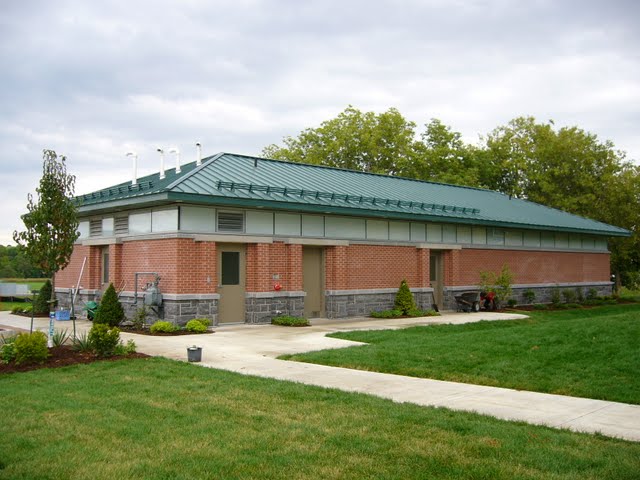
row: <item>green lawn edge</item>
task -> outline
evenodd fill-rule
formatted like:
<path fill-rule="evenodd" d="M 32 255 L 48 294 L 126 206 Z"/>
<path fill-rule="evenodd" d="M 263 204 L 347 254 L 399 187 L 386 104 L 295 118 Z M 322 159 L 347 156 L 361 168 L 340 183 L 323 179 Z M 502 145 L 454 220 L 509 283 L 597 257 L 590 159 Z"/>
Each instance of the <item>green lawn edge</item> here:
<path fill-rule="evenodd" d="M 442 325 L 420 326 L 397 330 L 356 331 L 333 333 L 330 337 L 367 343 L 368 345 L 318 351 L 278 357 L 282 359 L 409 376 L 606 400 L 636 404 L 640 404 L 640 348 L 640 304 L 629 304 L 595 308 L 549 312 L 526 312 L 531 316 L 525 320 L 485 321 L 460 325 Z"/>
<path fill-rule="evenodd" d="M 5 417 L 0 424 L 0 479 L 55 478 L 133 479 L 188 478 L 421 478 L 632 479 L 640 469 L 640 443 L 499 420 L 476 414 L 397 403 L 372 396 L 242 375 L 160 358 L 98 363 L 0 376 L 0 403 L 5 406 Z"/>

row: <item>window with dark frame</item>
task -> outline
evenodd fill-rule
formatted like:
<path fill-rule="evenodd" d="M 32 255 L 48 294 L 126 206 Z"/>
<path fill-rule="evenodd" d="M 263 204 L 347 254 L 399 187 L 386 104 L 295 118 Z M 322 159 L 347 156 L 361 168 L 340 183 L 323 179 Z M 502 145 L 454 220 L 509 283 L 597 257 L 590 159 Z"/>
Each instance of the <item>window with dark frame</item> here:
<path fill-rule="evenodd" d="M 109 283 L 110 279 L 109 274 L 109 251 L 108 247 L 107 247 L 102 250 L 102 283 L 105 284 Z"/>
<path fill-rule="evenodd" d="M 240 285 L 240 252 L 221 252 L 221 285 Z"/>

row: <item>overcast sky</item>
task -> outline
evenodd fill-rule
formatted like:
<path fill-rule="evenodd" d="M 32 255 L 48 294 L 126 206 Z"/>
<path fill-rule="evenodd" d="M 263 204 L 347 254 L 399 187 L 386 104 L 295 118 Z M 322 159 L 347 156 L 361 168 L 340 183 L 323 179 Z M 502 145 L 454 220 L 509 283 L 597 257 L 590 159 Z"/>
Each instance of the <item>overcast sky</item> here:
<path fill-rule="evenodd" d="M 0 0 L 0 146 L 2 209 L 0 216 L 0 244 L 12 243 L 11 232 L 23 227 L 19 216 L 26 211 L 27 192 L 35 192 L 41 174 L 42 149 L 49 148 L 68 156 L 68 170 L 77 176 L 76 193 L 83 193 L 131 179 L 131 160 L 124 157 L 128 150 L 138 151 L 140 175 L 159 170 L 156 146 L 179 146 L 184 162 L 195 159 L 195 141 L 202 142 L 204 155 L 225 151 L 258 155 L 264 146 L 335 116 L 350 104 L 362 110 L 384 111 L 393 106 L 420 126 L 436 117 L 461 132 L 468 143 L 520 115 L 532 115 L 542 122 L 552 118 L 557 126 L 576 125 L 611 141 L 632 159 L 640 161 L 640 9 L 638 1 L 433 0 L 397 1 L 269 1 L 235 0 L 128 1 Z"/>

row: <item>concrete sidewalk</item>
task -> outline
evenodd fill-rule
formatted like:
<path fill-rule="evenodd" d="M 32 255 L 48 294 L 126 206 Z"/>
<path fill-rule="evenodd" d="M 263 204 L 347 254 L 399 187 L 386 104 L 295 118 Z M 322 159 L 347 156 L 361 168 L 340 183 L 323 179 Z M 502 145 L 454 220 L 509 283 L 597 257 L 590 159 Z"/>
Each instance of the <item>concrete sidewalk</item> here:
<path fill-rule="evenodd" d="M 311 328 L 291 328 L 268 325 L 239 325 L 218 327 L 215 334 L 171 337 L 155 337 L 122 333 L 123 339 L 134 338 L 140 352 L 186 361 L 186 348 L 193 344 L 203 347 L 203 366 L 276 379 L 300 382 L 306 384 L 374 395 L 396 401 L 476 412 L 507 420 L 515 420 L 584 432 L 597 433 L 640 442 L 640 406 L 604 401 L 417 378 L 278 360 L 278 355 L 330 348 L 343 348 L 360 343 L 325 337 L 327 333 L 339 331 L 402 328 L 412 325 L 420 325 L 450 323 L 457 324 L 483 320 L 503 320 L 524 317 L 520 315 L 490 313 L 454 314 L 416 319 L 388 320 L 356 319 L 315 321 Z M 0 325 L 19 327 L 20 323 L 28 325 L 28 319 L 0 313 Z M 78 322 L 79 332 L 90 328 L 90 322 Z M 36 320 L 37 327 L 47 329 L 48 320 Z M 57 326 L 71 329 L 70 322 L 56 322 Z"/>

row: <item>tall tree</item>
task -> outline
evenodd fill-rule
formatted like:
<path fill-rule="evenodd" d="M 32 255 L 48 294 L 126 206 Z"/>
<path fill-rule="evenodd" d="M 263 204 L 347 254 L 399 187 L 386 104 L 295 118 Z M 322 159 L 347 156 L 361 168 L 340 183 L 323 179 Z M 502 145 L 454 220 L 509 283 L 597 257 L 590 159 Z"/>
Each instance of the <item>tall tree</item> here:
<path fill-rule="evenodd" d="M 640 170 L 625 159 L 625 154 L 616 150 L 612 142 L 599 140 L 596 136 L 577 127 L 563 127 L 556 130 L 553 122 L 537 123 L 533 117 L 520 117 L 494 130 L 486 139 L 486 166 L 484 172 L 491 171 L 493 175 L 482 179 L 489 187 L 500 191 L 572 213 L 629 229 L 632 233 L 632 238 L 618 238 L 611 240 L 612 268 L 618 280 L 639 269 L 640 265 L 637 248 L 640 243 L 638 228 L 640 205 Z"/>
<path fill-rule="evenodd" d="M 77 210 L 71 199 L 73 195 L 75 186 L 75 176 L 67 173 L 65 156 L 58 157 L 54 150 L 43 150 L 43 174 L 37 189 L 38 199 L 34 201 L 33 195 L 29 194 L 27 208 L 28 212 L 21 217 L 26 229 L 20 232 L 14 230 L 13 237 L 15 242 L 24 247 L 26 253 L 33 263 L 51 278 L 52 284 L 51 302 L 53 307 L 55 300 L 55 273 L 68 265 L 73 249 L 74 242 L 79 237 L 78 229 Z"/>
<path fill-rule="evenodd" d="M 481 186 L 479 166 L 479 151 L 475 147 L 465 144 L 460 133 L 455 131 L 437 119 L 432 119 L 425 126 L 425 130 L 421 135 L 421 142 L 417 142 L 415 159 L 402 174 L 408 177 L 431 181 L 461 185 L 474 186 Z"/>
<path fill-rule="evenodd" d="M 296 137 L 285 137 L 283 146 L 271 145 L 263 149 L 263 154 L 273 158 L 324 165 L 447 183 L 484 187 L 629 229 L 633 234 L 631 238 L 611 239 L 612 267 L 618 278 L 629 279 L 634 274 L 640 284 L 640 233 L 637 228 L 640 221 L 640 169 L 634 166 L 608 141 L 602 142 L 596 136 L 577 127 L 557 128 L 552 120 L 542 124 L 531 117 L 518 117 L 490 132 L 479 146 L 466 145 L 460 134 L 436 119 L 431 119 L 418 140 L 415 133 L 416 125 L 405 119 L 395 108 L 381 114 L 364 112 L 350 106 L 334 119 L 323 122 L 318 128 L 306 129 Z"/>
<path fill-rule="evenodd" d="M 287 136 L 283 140 L 283 147 L 273 144 L 264 148 L 262 154 L 266 157 L 304 163 L 316 164 L 375 173 L 398 175 L 413 161 L 415 152 L 415 124 L 405 119 L 396 109 L 392 108 L 383 113 L 363 112 L 353 107 L 349 106 L 335 118 L 321 123 L 319 127 L 305 129 L 296 137 Z"/>

